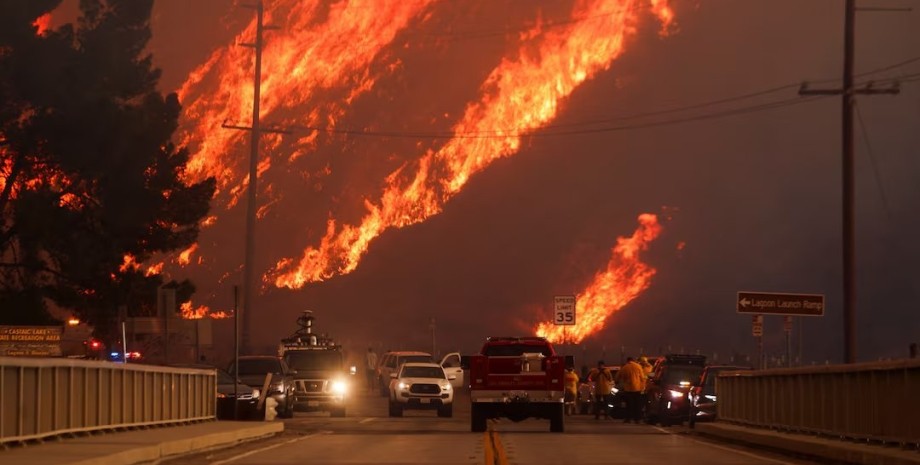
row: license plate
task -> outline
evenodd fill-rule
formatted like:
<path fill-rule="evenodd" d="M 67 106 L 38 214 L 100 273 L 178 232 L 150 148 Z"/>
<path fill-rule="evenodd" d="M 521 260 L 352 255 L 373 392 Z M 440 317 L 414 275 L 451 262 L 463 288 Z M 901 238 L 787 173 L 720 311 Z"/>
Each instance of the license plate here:
<path fill-rule="evenodd" d="M 319 402 L 317 401 L 308 401 L 307 404 L 308 407 L 317 407 L 319 406 Z"/>
<path fill-rule="evenodd" d="M 421 400 L 420 398 L 420 402 L 424 404 L 427 404 L 431 402 L 431 399 L 426 398 L 422 398 Z"/>

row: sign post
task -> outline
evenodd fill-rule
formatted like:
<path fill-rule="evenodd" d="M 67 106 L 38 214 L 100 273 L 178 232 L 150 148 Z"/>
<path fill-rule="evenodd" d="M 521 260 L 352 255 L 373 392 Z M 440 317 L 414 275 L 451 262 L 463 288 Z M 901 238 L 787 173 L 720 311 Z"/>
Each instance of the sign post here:
<path fill-rule="evenodd" d="M 554 324 L 563 326 L 563 346 L 566 342 L 566 326 L 572 326 L 576 324 L 576 297 L 573 295 L 558 295 L 554 297 L 554 315 L 553 320 Z"/>
<path fill-rule="evenodd" d="M 763 315 L 756 314 L 752 316 L 752 335 L 754 336 L 757 343 L 757 366 L 760 370 L 764 368 L 763 341 Z"/>

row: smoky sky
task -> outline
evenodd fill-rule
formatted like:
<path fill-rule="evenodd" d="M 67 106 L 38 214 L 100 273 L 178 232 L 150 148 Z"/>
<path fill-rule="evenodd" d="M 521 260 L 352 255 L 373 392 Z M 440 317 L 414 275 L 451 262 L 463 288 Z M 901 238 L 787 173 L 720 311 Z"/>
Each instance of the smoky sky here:
<path fill-rule="evenodd" d="M 740 101 L 729 107 L 705 106 L 687 113 L 668 113 L 651 120 L 684 120 L 679 123 L 632 129 L 636 119 L 624 118 L 616 129 L 592 134 L 526 137 L 518 155 L 491 164 L 427 222 L 381 234 L 355 272 L 293 291 L 269 289 L 257 300 L 253 337 L 258 346 L 268 347 L 293 330 L 290 324 L 301 310 L 314 310 L 320 327 L 355 347 L 431 349 L 430 319 L 435 318 L 437 349 L 474 350 L 486 335 L 528 334 L 535 323 L 548 317 L 553 295 L 580 292 L 606 264 L 617 237 L 631 235 L 640 213 L 676 209 L 643 259 L 658 271 L 646 292 L 608 320 L 607 327 L 578 348 L 595 357 L 620 351 L 699 350 L 706 353 L 754 352 L 749 316 L 735 314 L 735 293 L 740 290 L 826 294 L 826 316 L 808 319 L 793 335 L 807 362 L 842 359 L 842 295 L 840 98 L 833 98 L 714 119 L 700 117 L 722 110 L 799 98 L 795 84 L 813 80 L 815 87 L 839 87 L 843 56 L 843 2 L 831 0 L 674 1 L 678 25 L 666 38 L 659 35 L 656 23 L 647 20 L 611 67 L 583 85 L 561 105 L 555 124 L 563 125 L 679 108 L 791 85 L 782 91 Z M 860 360 L 903 356 L 920 335 L 918 248 L 920 85 L 905 82 L 900 95 L 857 98 L 863 125 L 857 124 L 857 349 Z M 394 43 L 409 45 L 385 52 L 399 59 L 400 69 L 386 76 L 342 118 L 347 125 L 398 130 L 448 130 L 498 60 L 517 49 L 506 33 L 452 39 L 454 31 L 498 31 L 520 27 L 541 14 L 547 19 L 567 20 L 569 0 L 439 2 L 426 22 L 411 26 Z M 297 207 L 278 208 L 259 223 L 259 266 L 266 269 L 279 257 L 318 243 L 330 214 L 354 223 L 363 214 L 362 199 L 377 197 L 386 173 L 443 142 L 326 136 L 302 167 L 308 172 L 330 167 L 331 174 L 321 179 L 274 172 L 265 179 L 281 191 L 297 191 Z M 163 72 L 162 89 L 172 91 L 216 47 L 228 45 L 253 14 L 230 0 L 157 1 L 151 51 Z M 920 56 L 920 11 L 857 14 L 857 74 Z M 216 212 L 226 217 L 223 229 L 202 232 L 203 253 L 220 256 L 212 267 L 181 270 L 198 283 L 205 304 L 227 309 L 243 255 L 242 208 Z M 780 317 L 766 317 L 765 348 L 775 355 L 785 350 Z M 879 79 L 920 72 L 920 63 L 915 62 L 870 76 Z"/>

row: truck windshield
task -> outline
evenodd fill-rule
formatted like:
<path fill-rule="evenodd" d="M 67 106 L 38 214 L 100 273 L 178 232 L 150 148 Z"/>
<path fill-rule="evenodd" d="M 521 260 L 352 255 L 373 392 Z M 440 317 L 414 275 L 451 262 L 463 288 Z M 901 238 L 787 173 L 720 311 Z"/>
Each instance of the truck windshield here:
<path fill-rule="evenodd" d="M 547 357 L 553 356 L 549 347 L 544 345 L 526 344 L 490 344 L 485 349 L 483 355 L 492 357 L 497 356 L 520 356 L 525 353 L 541 353 Z"/>
<path fill-rule="evenodd" d="M 409 378 L 428 378 L 445 379 L 444 371 L 440 367 L 422 366 L 404 366 L 400 377 Z"/>
<path fill-rule="evenodd" d="M 343 358 L 341 352 L 332 350 L 296 350 L 285 353 L 284 358 L 287 363 L 293 370 L 300 371 L 328 371 L 341 370 L 343 365 Z"/>
<path fill-rule="evenodd" d="M 678 385 L 683 382 L 692 384 L 697 382 L 700 378 L 703 368 L 702 366 L 682 365 L 667 366 L 662 375 L 662 380 L 664 384 L 671 385 Z"/>
<path fill-rule="evenodd" d="M 407 355 L 399 357 L 399 364 L 410 363 L 428 363 L 432 362 L 431 356 L 426 355 Z"/>

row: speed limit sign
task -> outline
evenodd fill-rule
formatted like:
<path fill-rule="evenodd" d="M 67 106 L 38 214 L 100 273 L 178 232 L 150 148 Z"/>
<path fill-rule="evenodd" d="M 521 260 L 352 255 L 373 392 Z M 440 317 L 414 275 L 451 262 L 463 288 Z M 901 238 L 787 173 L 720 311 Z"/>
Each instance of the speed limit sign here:
<path fill-rule="evenodd" d="M 576 299 L 574 295 L 554 296 L 554 312 L 553 323 L 556 325 L 576 325 Z"/>

